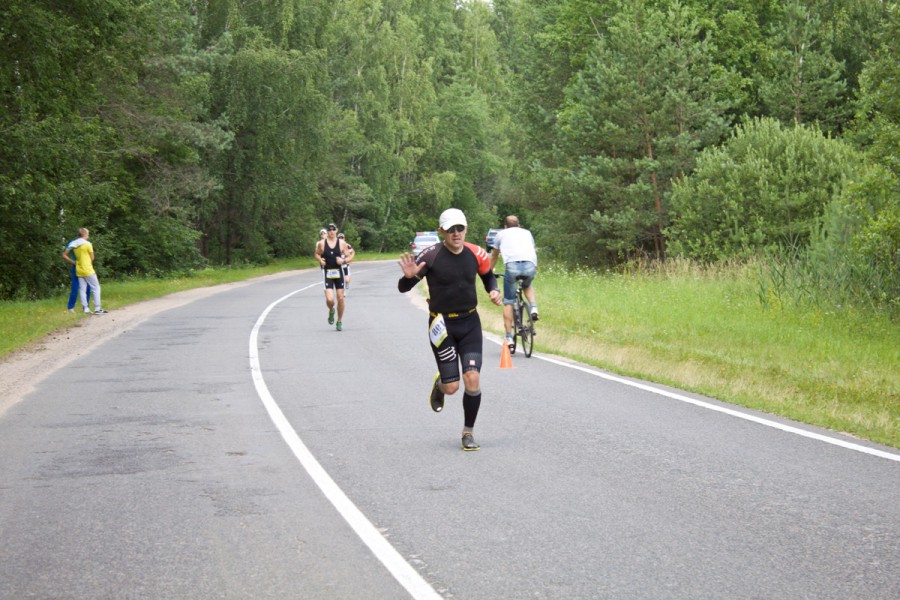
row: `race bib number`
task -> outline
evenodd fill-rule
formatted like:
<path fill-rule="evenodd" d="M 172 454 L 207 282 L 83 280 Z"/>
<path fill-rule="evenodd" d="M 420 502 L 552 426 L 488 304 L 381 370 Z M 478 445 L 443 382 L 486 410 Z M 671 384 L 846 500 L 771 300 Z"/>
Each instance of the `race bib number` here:
<path fill-rule="evenodd" d="M 339 279 L 341 276 L 341 270 L 339 269 L 328 269 L 326 272 L 326 278 L 333 279 Z"/>
<path fill-rule="evenodd" d="M 443 315 L 439 314 L 431 321 L 429 333 L 431 342 L 436 348 L 440 346 L 443 341 L 447 338 L 447 330 Z"/>

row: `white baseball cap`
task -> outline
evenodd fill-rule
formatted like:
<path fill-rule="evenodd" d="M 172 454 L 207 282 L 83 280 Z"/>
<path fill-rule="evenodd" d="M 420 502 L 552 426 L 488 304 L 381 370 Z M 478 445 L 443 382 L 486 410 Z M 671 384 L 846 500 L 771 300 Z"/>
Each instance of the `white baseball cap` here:
<path fill-rule="evenodd" d="M 439 226 L 441 230 L 446 230 L 455 225 L 461 225 L 467 228 L 467 221 L 465 215 L 461 210 L 454 208 L 450 208 L 441 213 L 439 221 Z"/>

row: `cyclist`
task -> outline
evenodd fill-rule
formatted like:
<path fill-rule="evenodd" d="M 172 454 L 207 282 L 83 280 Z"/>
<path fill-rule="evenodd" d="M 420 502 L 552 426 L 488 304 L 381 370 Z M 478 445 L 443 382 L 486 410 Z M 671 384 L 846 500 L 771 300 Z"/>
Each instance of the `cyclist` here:
<path fill-rule="evenodd" d="M 512 351 L 514 346 L 512 329 L 513 323 L 513 306 L 516 301 L 516 276 L 524 276 L 523 287 L 524 294 L 530 305 L 532 320 L 537 321 L 539 317 L 533 281 L 536 275 L 537 261 L 536 249 L 533 237 L 529 230 L 521 227 L 517 216 L 509 215 L 504 220 L 502 230 L 496 234 L 491 253 L 491 268 L 496 265 L 498 257 L 502 255 L 506 273 L 503 278 L 503 312 L 507 343 Z"/>
<path fill-rule="evenodd" d="M 398 290 L 402 293 L 409 292 L 424 276 L 429 288 L 429 336 L 438 371 L 434 378 L 430 398 L 431 407 L 437 413 L 443 409 L 445 395 L 452 395 L 459 389 L 460 363 L 462 364 L 464 424 L 461 436 L 462 450 L 473 451 L 480 448 L 473 438 L 473 429 L 481 403 L 480 370 L 482 362 L 483 338 L 480 317 L 476 311 L 477 301 L 475 277 L 479 276 L 493 303 L 500 305 L 502 300 L 487 252 L 479 246 L 465 242 L 467 223 L 464 213 L 460 209 L 451 208 L 440 214 L 439 229 L 443 242 L 426 248 L 416 257 L 404 252 L 399 261 L 404 276 L 398 281 Z"/>

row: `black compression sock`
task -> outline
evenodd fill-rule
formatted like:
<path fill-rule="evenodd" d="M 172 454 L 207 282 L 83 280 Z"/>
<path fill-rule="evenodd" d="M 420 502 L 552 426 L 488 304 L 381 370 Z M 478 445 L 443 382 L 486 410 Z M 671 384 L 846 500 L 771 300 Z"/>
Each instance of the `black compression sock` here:
<path fill-rule="evenodd" d="M 473 395 L 466 391 L 463 396 L 464 420 L 465 427 L 470 430 L 474 427 L 481 401 L 481 393 L 480 391 Z"/>

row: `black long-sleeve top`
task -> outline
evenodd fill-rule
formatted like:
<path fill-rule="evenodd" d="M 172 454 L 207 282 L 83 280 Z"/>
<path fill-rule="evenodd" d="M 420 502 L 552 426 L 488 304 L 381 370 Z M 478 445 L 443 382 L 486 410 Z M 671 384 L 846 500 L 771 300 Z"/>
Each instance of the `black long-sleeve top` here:
<path fill-rule="evenodd" d="M 429 247 L 422 251 L 416 259 L 417 266 L 423 263 L 427 266 L 418 273 L 426 279 L 429 289 L 429 306 L 432 313 L 462 313 L 477 307 L 477 294 L 475 286 L 475 275 L 481 276 L 485 291 L 499 290 L 496 278 L 491 268 L 489 254 L 482 248 L 466 241 L 460 254 L 454 254 L 441 243 Z M 410 278 L 402 277 L 398 283 L 398 289 L 402 294 L 412 289 L 421 280 L 417 277 Z"/>

